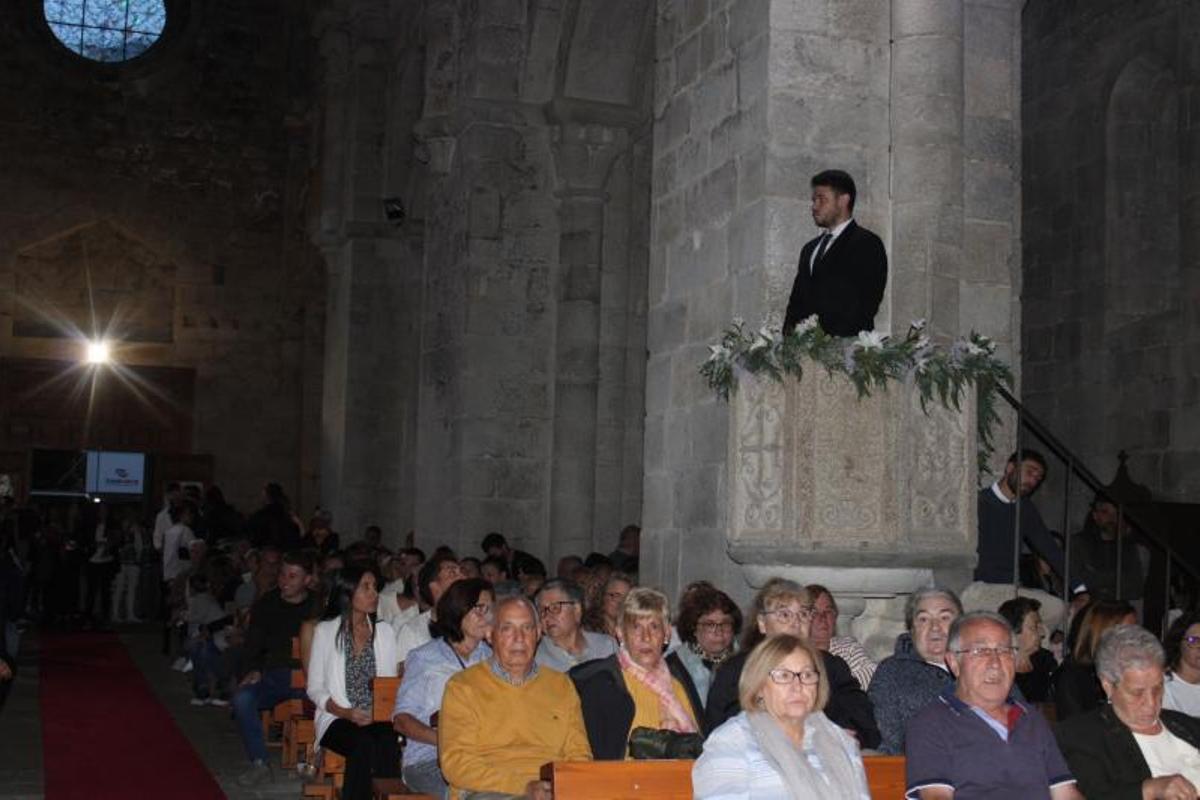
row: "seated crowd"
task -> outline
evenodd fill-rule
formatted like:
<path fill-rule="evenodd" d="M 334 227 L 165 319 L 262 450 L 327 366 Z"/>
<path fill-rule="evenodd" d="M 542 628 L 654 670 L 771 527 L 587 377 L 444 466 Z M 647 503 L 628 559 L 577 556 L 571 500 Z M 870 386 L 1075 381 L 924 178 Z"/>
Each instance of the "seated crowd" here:
<path fill-rule="evenodd" d="M 239 782 L 250 787 L 273 778 L 261 714 L 282 701 L 304 699 L 314 722 L 316 749 L 345 757 L 342 798 L 371 798 L 374 778 L 400 778 L 411 791 L 439 797 L 546 798 L 553 792 L 539 771 L 547 762 L 693 757 L 692 792 L 699 798 L 871 797 L 865 754 L 904 755 L 908 798 L 1089 797 L 1196 798 L 1200 775 L 1200 648 L 1200 617 L 1186 612 L 1162 644 L 1135 622 L 1131 605 L 1105 600 L 1070 604 L 1062 664 L 1045 646 L 1039 599 L 1016 597 L 992 609 L 965 612 L 957 593 L 941 587 L 921 588 L 907 600 L 904 625 L 891 654 L 876 665 L 861 642 L 838 629 L 838 604 L 828 588 L 773 577 L 744 610 L 716 586 L 702 580 L 684 588 L 676 609 L 666 595 L 637 581 L 637 527 L 626 528 L 613 555 L 564 556 L 553 578 L 535 556 L 513 549 L 500 533 L 487 534 L 479 559 L 440 547 L 429 556 L 413 546 L 389 552 L 377 527 L 348 545 L 323 515 L 301 536 L 299 521 L 276 512 L 260 521 L 267 537 L 193 548 L 192 509 L 170 506 L 165 548 L 173 548 L 171 578 L 163 583 L 168 645 L 190 662 L 195 705 L 230 705 L 250 765 Z M 389 721 L 378 716 L 374 679 L 400 677 Z"/>

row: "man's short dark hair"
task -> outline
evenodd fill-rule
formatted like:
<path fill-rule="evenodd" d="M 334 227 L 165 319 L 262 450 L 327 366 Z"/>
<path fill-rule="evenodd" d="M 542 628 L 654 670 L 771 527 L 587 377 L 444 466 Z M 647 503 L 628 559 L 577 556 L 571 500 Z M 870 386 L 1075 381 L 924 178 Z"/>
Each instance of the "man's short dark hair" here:
<path fill-rule="evenodd" d="M 539 588 L 536 594 L 536 599 L 540 600 L 544 593 L 555 590 L 560 591 L 566 595 L 569 600 L 579 604 L 581 609 L 585 601 L 585 594 L 582 586 L 573 580 L 567 579 L 554 578 L 547 581 Z"/>
<path fill-rule="evenodd" d="M 507 547 L 507 542 L 504 536 L 498 532 L 490 532 L 485 536 L 480 545 L 482 550 L 486 553 L 491 549 L 497 547 Z"/>
<path fill-rule="evenodd" d="M 1015 633 L 1021 633 L 1026 616 L 1031 612 L 1038 612 L 1041 607 L 1041 602 L 1034 598 L 1019 596 L 1003 602 L 997 612 L 1007 620 Z"/>
<path fill-rule="evenodd" d="M 519 578 L 524 575 L 536 575 L 544 578 L 548 575 L 545 565 L 540 560 L 535 557 L 525 554 L 514 559 L 513 570 L 517 574 L 513 577 Z"/>
<path fill-rule="evenodd" d="M 592 552 L 584 559 L 584 566 L 591 568 L 602 565 L 612 567 L 612 561 L 604 554 L 597 552 Z"/>
<path fill-rule="evenodd" d="M 854 180 L 846 171 L 833 169 L 820 172 L 811 179 L 812 189 L 822 186 L 831 188 L 836 193 L 849 196 L 849 210 L 853 210 L 855 204 L 857 192 Z"/>
<path fill-rule="evenodd" d="M 306 574 L 313 574 L 315 567 L 315 560 L 313 551 L 309 550 L 293 550 L 284 554 L 282 558 L 282 566 L 297 566 L 303 569 Z"/>
<path fill-rule="evenodd" d="M 1019 451 L 1014 451 L 1009 457 L 1007 463 L 1017 467 L 1019 463 L 1027 461 L 1033 462 L 1039 465 L 1042 469 L 1044 473 L 1048 472 L 1046 459 L 1040 451 L 1030 448 L 1023 448 Z"/>
<path fill-rule="evenodd" d="M 509 573 L 508 564 L 501 558 L 494 556 L 489 556 L 481 562 L 481 569 L 486 566 L 490 565 L 505 576 L 506 579 L 513 578 Z"/>

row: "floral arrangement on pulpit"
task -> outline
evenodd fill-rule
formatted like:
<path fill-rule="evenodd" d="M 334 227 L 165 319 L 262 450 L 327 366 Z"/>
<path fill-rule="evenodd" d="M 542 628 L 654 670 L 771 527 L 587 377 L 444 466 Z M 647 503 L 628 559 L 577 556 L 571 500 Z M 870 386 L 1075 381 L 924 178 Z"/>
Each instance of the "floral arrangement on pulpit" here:
<path fill-rule="evenodd" d="M 743 375 L 766 376 L 779 382 L 788 374 L 799 380 L 808 361 L 824 368 L 829 375 L 842 374 L 853 383 L 861 400 L 876 389 L 886 390 L 889 382 L 912 382 L 919 393 L 922 409 L 928 414 L 928 404 L 935 401 L 945 408 L 960 412 L 963 393 L 972 386 L 978 391 L 977 418 L 980 469 L 984 469 L 993 449 L 993 430 L 1000 420 L 996 408 L 998 385 L 1012 387 L 1012 370 L 995 355 L 995 342 L 974 331 L 944 347 L 934 344 L 925 333 L 926 320 L 913 321 L 904 338 L 894 338 L 880 331 L 862 332 L 855 337 L 836 337 L 824 332 L 814 315 L 800 322 L 787 337 L 775 326 L 764 326 L 756 332 L 747 331 L 744 321 L 737 319 L 724 332 L 719 344 L 710 345 L 710 355 L 700 367 L 701 374 L 722 399 L 728 400 Z"/>

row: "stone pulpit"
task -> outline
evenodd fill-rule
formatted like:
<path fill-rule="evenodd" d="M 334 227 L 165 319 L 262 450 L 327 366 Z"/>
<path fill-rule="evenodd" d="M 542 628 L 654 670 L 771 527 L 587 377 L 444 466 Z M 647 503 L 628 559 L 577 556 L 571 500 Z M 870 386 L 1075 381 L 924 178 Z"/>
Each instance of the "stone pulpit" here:
<path fill-rule="evenodd" d="M 934 400 L 923 409 L 918 391 L 911 383 L 895 383 L 860 399 L 853 384 L 841 375 L 830 375 L 814 365 L 800 380 L 743 377 L 730 403 L 728 552 L 755 588 L 774 575 L 827 586 L 839 601 L 841 633 L 853 632 L 876 657 L 888 654 L 903 621 L 903 599 L 915 589 L 935 581 L 961 583 L 975 562 L 977 442 L 974 393 L 966 391 L 960 411 L 947 410 Z"/>

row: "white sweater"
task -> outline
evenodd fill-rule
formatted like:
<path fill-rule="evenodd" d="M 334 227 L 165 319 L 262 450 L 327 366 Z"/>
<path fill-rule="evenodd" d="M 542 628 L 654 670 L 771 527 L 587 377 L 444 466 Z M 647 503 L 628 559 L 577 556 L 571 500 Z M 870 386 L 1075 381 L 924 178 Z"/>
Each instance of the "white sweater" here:
<path fill-rule="evenodd" d="M 318 746 L 329 726 L 337 718 L 326 709 L 326 702 L 330 699 L 339 706 L 346 708 L 350 707 L 345 682 L 345 653 L 337 647 L 336 642 L 340 619 L 321 621 L 315 628 L 307 673 L 307 694 L 316 707 L 315 718 L 315 736 Z M 374 634 L 374 652 L 376 664 L 376 677 L 396 677 L 399 660 L 397 656 L 395 632 L 386 622 L 377 622 Z"/>

